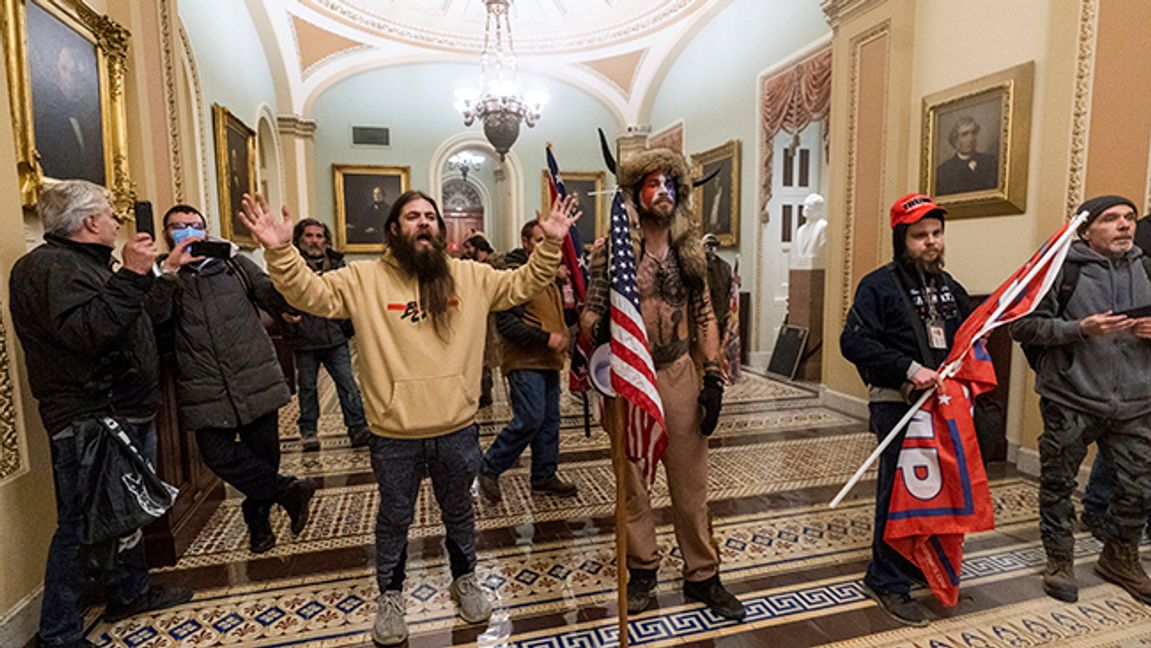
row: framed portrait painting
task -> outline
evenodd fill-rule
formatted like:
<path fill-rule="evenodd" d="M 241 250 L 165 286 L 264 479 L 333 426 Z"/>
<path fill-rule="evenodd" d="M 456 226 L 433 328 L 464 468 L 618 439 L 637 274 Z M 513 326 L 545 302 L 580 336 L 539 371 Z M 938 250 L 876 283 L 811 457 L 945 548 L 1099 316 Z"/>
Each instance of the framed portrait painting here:
<path fill-rule="evenodd" d="M 63 0 L 2 0 L 5 14 L 12 17 L 10 37 L 4 40 L 9 69 L 10 99 L 16 141 L 23 206 L 33 208 L 46 180 L 82 179 L 110 188 L 115 209 L 122 219 L 128 220 L 135 195 L 128 173 L 124 85 L 128 32 L 106 17 L 95 13 L 83 3 Z"/>
<path fill-rule="evenodd" d="M 336 244 L 339 251 L 378 253 L 383 249 L 384 224 L 394 201 L 410 188 L 410 166 L 386 166 L 334 164 L 332 168 L 336 219 Z"/>
<path fill-rule="evenodd" d="M 695 180 L 710 179 L 694 189 L 693 200 L 693 210 L 695 218 L 703 233 L 715 234 L 723 247 L 738 246 L 740 215 L 740 141 L 731 140 L 715 148 L 691 156 L 692 172 Z"/>
<path fill-rule="evenodd" d="M 214 103 L 213 115 L 216 155 L 216 164 L 221 236 L 236 243 L 242 248 L 252 249 L 258 246 L 255 238 L 239 218 L 242 197 L 245 193 L 254 194 L 257 186 L 256 173 L 255 132 L 223 106 Z"/>
<path fill-rule="evenodd" d="M 1034 62 L 1029 62 L 925 97 L 923 101 L 923 124 L 920 191 L 932 196 L 955 217 L 968 217 L 1023 213 L 1026 209 L 1029 143 L 1034 71 Z"/>
<path fill-rule="evenodd" d="M 566 189 L 570 195 L 575 195 L 583 214 L 577 223 L 581 241 L 585 248 L 590 248 L 598 236 L 606 235 L 607 230 L 606 197 L 601 193 L 604 189 L 606 176 L 604 171 L 563 171 L 561 176 Z M 541 191 L 540 216 L 545 219 L 551 210 L 548 170 L 544 169 L 541 173 Z"/>

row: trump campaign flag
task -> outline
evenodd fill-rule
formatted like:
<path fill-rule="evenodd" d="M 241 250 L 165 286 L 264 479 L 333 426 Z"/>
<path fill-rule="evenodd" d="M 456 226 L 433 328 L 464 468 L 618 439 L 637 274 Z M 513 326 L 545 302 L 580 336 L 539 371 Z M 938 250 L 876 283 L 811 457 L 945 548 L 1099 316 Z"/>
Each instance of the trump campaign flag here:
<path fill-rule="evenodd" d="M 568 276 L 568 285 L 572 290 L 573 304 L 564 304 L 565 311 L 571 314 L 569 324 L 577 318 L 586 300 L 587 270 L 583 244 L 577 226 L 573 223 L 569 228 L 569 232 L 562 245 L 562 262 Z M 581 332 L 571 347 L 569 382 L 569 390 L 573 392 L 583 392 L 589 389 L 588 360 L 592 351 L 593 341 Z M 553 204 L 557 198 L 567 198 L 567 192 L 556 160 L 549 144 L 546 148 L 546 159 L 550 200 Z"/>
<path fill-rule="evenodd" d="M 611 384 L 624 409 L 624 437 L 628 460 L 639 464 L 647 484 L 654 483 L 657 465 L 668 443 L 661 397 L 657 388 L 655 371 L 645 327 L 640 311 L 639 294 L 636 284 L 636 262 L 630 233 L 631 228 L 622 193 L 617 190 L 612 204 L 610 245 L 609 250 Z"/>
<path fill-rule="evenodd" d="M 947 607 L 957 604 L 965 534 L 994 528 L 994 522 L 989 487 L 977 441 L 972 413 L 973 398 L 996 387 L 994 370 L 983 339 L 996 328 L 1030 313 L 1052 286 L 1064 260 L 1076 227 L 1086 217 L 1082 213 L 1051 236 L 1041 248 L 966 319 L 956 334 L 951 351 L 942 368 L 943 384 L 910 419 L 900 455 L 890 502 L 884 540 L 920 569 L 938 600 Z"/>

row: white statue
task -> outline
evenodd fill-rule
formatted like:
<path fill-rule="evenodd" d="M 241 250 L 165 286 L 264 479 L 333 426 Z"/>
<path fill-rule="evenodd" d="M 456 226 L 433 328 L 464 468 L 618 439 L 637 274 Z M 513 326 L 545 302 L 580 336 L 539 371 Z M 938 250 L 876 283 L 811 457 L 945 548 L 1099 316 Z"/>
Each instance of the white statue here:
<path fill-rule="evenodd" d="M 804 214 L 806 221 L 797 231 L 792 250 L 792 267 L 798 269 L 821 269 L 826 267 L 826 232 L 827 224 L 825 210 L 825 199 L 817 193 L 811 193 L 804 200 Z"/>

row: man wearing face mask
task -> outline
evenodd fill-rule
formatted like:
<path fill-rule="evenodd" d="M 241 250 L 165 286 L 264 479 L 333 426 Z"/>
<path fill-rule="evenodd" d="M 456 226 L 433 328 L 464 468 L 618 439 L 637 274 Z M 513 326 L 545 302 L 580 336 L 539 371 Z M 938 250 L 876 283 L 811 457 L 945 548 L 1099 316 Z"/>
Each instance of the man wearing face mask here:
<path fill-rule="evenodd" d="M 308 521 L 310 501 L 317 486 L 311 481 L 280 474 L 278 411 L 291 397 L 273 345 L 257 310 L 257 306 L 276 317 L 287 308 L 265 273 L 252 260 L 236 255 L 228 259 L 208 258 L 170 272 L 166 267 L 152 288 L 146 308 L 157 325 L 170 325 L 174 331 L 178 375 L 177 394 L 181 427 L 194 432 L 201 456 L 211 471 L 245 495 L 241 510 L 249 532 L 251 553 L 264 553 L 277 542 L 270 523 L 271 508 L 278 503 L 289 515 L 292 535 L 299 535 Z M 171 248 L 191 238 L 206 238 L 206 220 L 192 205 L 175 205 L 163 217 L 164 237 Z"/>
<path fill-rule="evenodd" d="M 683 156 L 665 148 L 641 152 L 622 162 L 618 183 L 639 216 L 636 277 L 641 311 L 650 345 L 667 426 L 668 444 L 662 458 L 671 497 L 677 543 L 684 559 L 684 597 L 704 603 L 724 619 L 742 620 L 746 613 L 742 604 L 719 581 L 719 552 L 712 534 L 707 502 L 708 438 L 717 426 L 723 391 L 719 354 L 719 333 L 707 286 L 707 263 L 690 215 L 691 175 Z M 651 605 L 660 559 L 655 529 L 655 516 L 640 468 L 630 464 L 626 482 L 628 518 L 628 612 L 637 614 Z M 598 341 L 606 338 L 604 315 L 610 310 L 607 246 L 597 251 L 592 262 L 587 304 L 580 325 Z M 698 367 L 692 356 L 700 358 L 702 365 Z"/>
<path fill-rule="evenodd" d="M 350 320 L 322 318 L 305 313 L 290 312 L 283 315 L 285 334 L 295 353 L 300 414 L 299 425 L 303 449 L 307 451 L 320 450 L 320 443 L 317 433 L 319 406 L 317 390 L 317 377 L 320 366 L 324 366 L 335 384 L 346 430 L 353 447 L 367 446 L 370 433 L 365 418 L 360 392 L 354 378 L 349 348 L 349 340 L 354 332 Z M 308 218 L 296 223 L 293 234 L 293 243 L 313 271 L 320 274 L 344 267 L 344 255 L 330 248 L 331 236 L 328 226 L 315 219 Z"/>
<path fill-rule="evenodd" d="M 908 194 L 891 206 L 891 226 L 893 230 L 893 262 L 867 274 L 859 284 L 840 339 L 841 355 L 855 365 L 869 392 L 870 430 L 882 440 L 907 411 L 920 391 L 941 381 L 936 369 L 948 355 L 956 331 L 970 311 L 966 290 L 944 270 L 944 218 L 948 212 L 924 194 Z M 885 542 L 884 537 L 889 505 L 906 428 L 880 455 L 876 485 L 875 520 L 871 559 L 863 582 L 865 590 L 890 617 L 906 625 L 925 626 L 928 622 L 924 607 L 909 595 L 912 578 L 923 580 L 919 570 Z"/>
<path fill-rule="evenodd" d="M 1104 195 L 1087 200 L 1075 210 L 1089 215 L 1077 231 L 1081 240 L 1073 242 L 1054 285 L 1061 287 L 1068 273 L 1077 273 L 1069 295 L 1062 289 L 1052 289 L 1031 314 L 1011 325 L 1014 340 L 1043 349 L 1036 365 L 1036 386 L 1045 429 L 1039 439 L 1040 465 L 1040 531 L 1048 562 L 1043 574 L 1044 591 L 1056 599 L 1073 602 L 1079 597 L 1074 568 L 1075 549 L 1073 496 L 1078 470 L 1091 442 L 1098 442 L 1100 454 L 1114 476 L 1108 500 L 1094 530 L 1105 543 L 1095 569 L 1098 575 L 1126 589 L 1137 600 L 1151 605 L 1151 582 L 1141 563 L 1138 544 L 1151 510 L 1151 392 L 1147 388 L 1151 367 L 1151 317 L 1126 315 L 1122 311 L 1151 305 L 1151 281 L 1142 250 L 1132 243 L 1136 227 L 1135 204 L 1124 196 Z"/>

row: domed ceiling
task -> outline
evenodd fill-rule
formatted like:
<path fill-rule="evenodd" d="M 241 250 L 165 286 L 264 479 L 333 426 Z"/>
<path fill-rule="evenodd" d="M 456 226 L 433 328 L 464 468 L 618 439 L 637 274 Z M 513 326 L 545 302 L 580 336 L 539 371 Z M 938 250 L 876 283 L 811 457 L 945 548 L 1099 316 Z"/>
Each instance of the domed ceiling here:
<path fill-rule="evenodd" d="M 487 13 L 484 0 L 264 0 L 248 3 L 267 48 L 282 65 L 282 75 L 277 75 L 278 84 L 299 112 L 305 116 L 317 96 L 339 80 L 368 69 L 425 62 L 453 62 L 478 65 Z M 519 70 L 560 79 L 583 89 L 607 105 L 619 117 L 621 125 L 641 119 L 650 90 L 672 62 L 678 50 L 714 14 L 732 0 L 511 0 L 510 13 L 514 46 Z"/>

